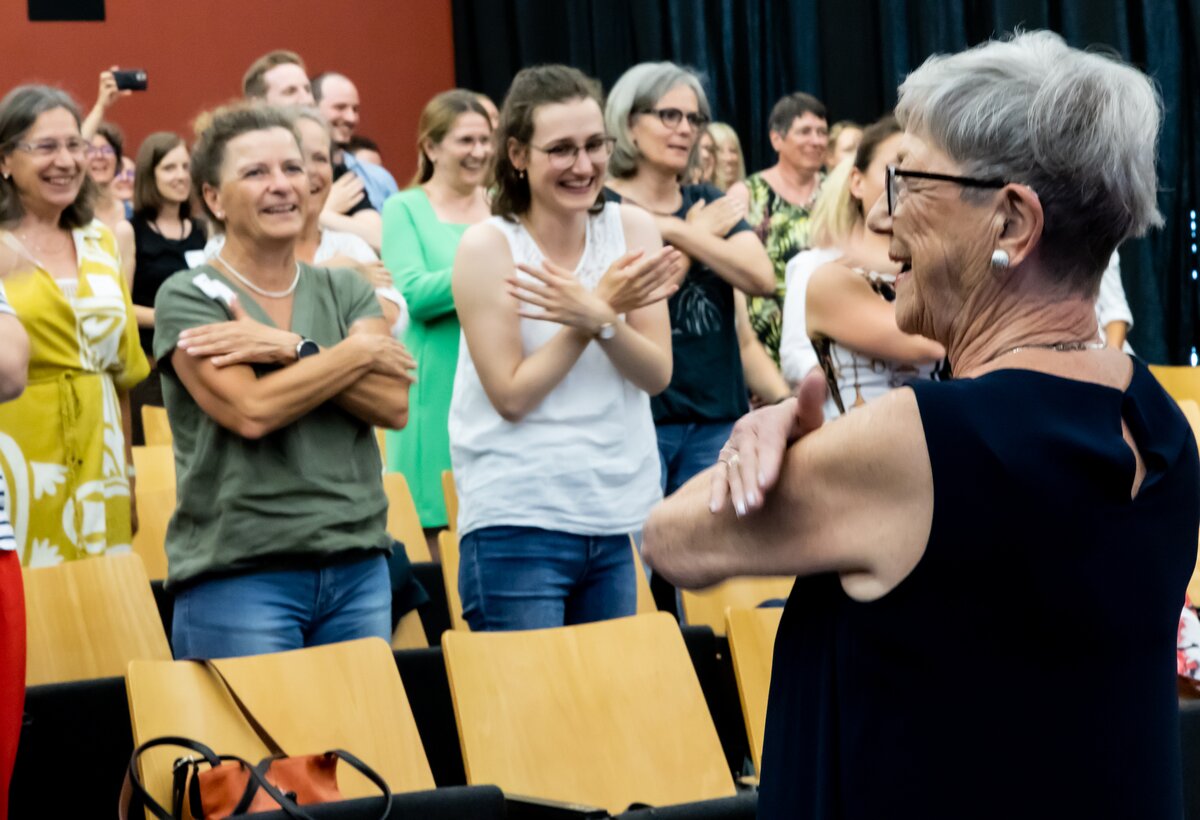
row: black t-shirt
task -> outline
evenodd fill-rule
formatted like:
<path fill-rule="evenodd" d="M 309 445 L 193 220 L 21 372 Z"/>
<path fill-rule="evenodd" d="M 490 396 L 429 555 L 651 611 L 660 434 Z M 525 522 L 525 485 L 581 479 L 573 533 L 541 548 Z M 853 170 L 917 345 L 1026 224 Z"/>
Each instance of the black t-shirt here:
<path fill-rule="evenodd" d="M 693 260 L 686 277 L 668 303 L 672 333 L 673 375 L 667 390 L 650 400 L 656 424 L 698 423 L 736 420 L 748 411 L 748 401 L 736 331 L 733 287 L 702 262 Z M 720 190 L 708 184 L 682 186 L 682 205 L 675 215 L 682 219 L 698 200 L 711 202 L 723 196 Z M 752 229 L 745 221 L 740 221 L 727 236 Z M 623 197 L 606 187 L 605 194 L 610 201 L 621 202 Z"/>
<path fill-rule="evenodd" d="M 134 304 L 149 307 L 154 306 L 158 291 L 167 278 L 177 272 L 191 268 L 185 257 L 186 252 L 203 250 L 207 242 L 206 232 L 203 226 L 195 220 L 190 220 L 191 230 L 183 240 L 162 236 L 145 216 L 136 215 L 129 220 L 135 234 L 136 263 L 131 297 Z M 139 332 L 143 349 L 152 357 L 153 328 L 141 328 Z"/>
<path fill-rule="evenodd" d="M 360 201 L 350 208 L 345 215 L 350 216 L 365 210 L 375 210 L 370 201 L 369 197 L 364 190 L 364 194 Z M 333 180 L 336 181 L 342 176 L 350 172 L 344 161 L 333 164 Z"/>

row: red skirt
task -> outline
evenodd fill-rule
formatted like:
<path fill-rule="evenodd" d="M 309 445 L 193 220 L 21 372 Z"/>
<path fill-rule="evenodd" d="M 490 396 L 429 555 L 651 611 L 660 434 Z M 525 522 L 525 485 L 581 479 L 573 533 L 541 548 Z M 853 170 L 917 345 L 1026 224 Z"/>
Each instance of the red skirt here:
<path fill-rule="evenodd" d="M 26 667 L 26 623 L 21 569 L 16 551 L 0 550 L 0 820 L 7 820 L 10 782 L 16 755 L 23 715 Z"/>

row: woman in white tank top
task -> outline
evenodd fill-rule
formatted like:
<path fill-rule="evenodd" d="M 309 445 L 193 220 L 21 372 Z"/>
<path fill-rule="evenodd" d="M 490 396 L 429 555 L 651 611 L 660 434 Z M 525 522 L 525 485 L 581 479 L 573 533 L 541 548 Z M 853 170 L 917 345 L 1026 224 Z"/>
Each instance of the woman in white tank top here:
<path fill-rule="evenodd" d="M 449 416 L 451 458 L 459 497 L 460 587 L 465 619 L 474 631 L 551 627 L 634 614 L 636 600 L 630 540 L 660 496 L 659 466 L 648 396 L 666 388 L 671 376 L 670 330 L 664 299 L 673 292 L 683 267 L 679 252 L 665 248 L 651 218 L 637 209 L 604 203 L 601 193 L 612 142 L 605 132 L 598 85 L 578 71 L 561 65 L 522 70 L 513 80 L 497 131 L 495 216 L 465 231 L 454 265 L 452 287 L 463 333 Z"/>
<path fill-rule="evenodd" d="M 815 356 L 812 360 L 793 351 L 782 354 L 785 358 L 819 363 L 825 374 L 829 392 L 825 407 L 826 418 L 834 418 L 914 379 L 929 378 L 945 351 L 939 343 L 921 336 L 904 333 L 897 326 L 893 309 L 894 285 L 899 266 L 888 258 L 888 237 L 872 233 L 866 226 L 865 214 L 884 192 L 887 165 L 895 162 L 901 134 L 898 124 L 889 116 L 866 128 L 855 156 L 843 162 L 826 180 L 813 213 L 814 257 L 836 247 L 837 255 L 818 264 L 804 282 L 790 283 L 785 311 L 783 337 L 793 344 L 798 334 L 809 337 Z M 786 325 L 802 315 L 804 334 Z M 797 278 L 807 272 L 797 256 Z"/>

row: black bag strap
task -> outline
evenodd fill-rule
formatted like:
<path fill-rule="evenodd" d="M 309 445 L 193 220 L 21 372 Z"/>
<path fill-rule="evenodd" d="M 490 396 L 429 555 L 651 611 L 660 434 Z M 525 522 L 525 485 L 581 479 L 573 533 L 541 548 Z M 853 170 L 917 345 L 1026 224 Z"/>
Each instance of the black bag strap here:
<path fill-rule="evenodd" d="M 181 816 L 181 797 L 178 788 L 181 784 L 181 777 L 186 777 L 186 763 L 180 761 L 176 762 L 174 779 L 175 785 L 174 814 L 169 814 L 146 790 L 140 778 L 137 765 L 141 755 L 151 748 L 167 745 L 185 748 L 200 754 L 204 761 L 213 767 L 221 765 L 223 758 L 219 756 L 209 747 L 202 743 L 180 736 L 163 736 L 143 743 L 134 750 L 127 768 L 118 808 L 120 818 L 127 818 L 133 794 L 138 797 L 146 809 L 159 820 L 173 820 Z M 241 759 L 227 757 L 223 759 Z M 248 767 L 248 763 L 240 761 Z"/>
<path fill-rule="evenodd" d="M 335 755 L 351 766 L 364 776 L 380 789 L 384 798 L 384 811 L 380 816 L 379 820 L 386 820 L 390 813 L 392 801 L 392 794 L 388 785 L 382 777 L 364 762 L 356 756 L 343 749 L 334 749 L 327 753 Z"/>
<path fill-rule="evenodd" d="M 200 660 L 199 662 L 212 672 L 228 693 L 247 722 L 272 755 L 287 756 L 287 754 L 263 725 L 257 719 L 235 690 L 221 671 L 217 664 L 209 660 Z"/>

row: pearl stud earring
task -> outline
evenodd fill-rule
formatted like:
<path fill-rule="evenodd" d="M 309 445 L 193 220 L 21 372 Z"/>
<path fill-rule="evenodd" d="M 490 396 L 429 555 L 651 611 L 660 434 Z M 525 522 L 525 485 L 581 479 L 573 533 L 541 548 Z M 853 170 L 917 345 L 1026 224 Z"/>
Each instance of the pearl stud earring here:
<path fill-rule="evenodd" d="M 1008 253 L 1001 249 L 996 249 L 991 256 L 991 266 L 998 268 L 1007 268 L 1010 263 L 1010 258 Z"/>

